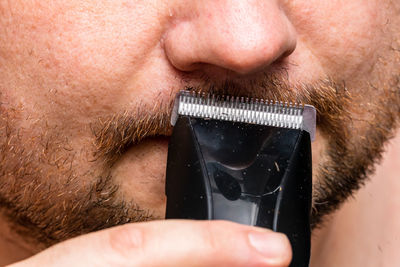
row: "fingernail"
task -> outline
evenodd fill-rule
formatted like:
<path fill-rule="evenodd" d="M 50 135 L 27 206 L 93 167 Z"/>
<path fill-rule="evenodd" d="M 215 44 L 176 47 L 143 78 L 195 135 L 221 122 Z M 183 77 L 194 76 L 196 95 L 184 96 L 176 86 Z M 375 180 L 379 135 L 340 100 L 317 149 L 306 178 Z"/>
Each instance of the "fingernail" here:
<path fill-rule="evenodd" d="M 288 242 L 287 238 L 283 234 L 267 231 L 263 232 L 259 231 L 254 231 L 249 233 L 249 240 L 251 245 L 260 253 L 266 258 L 270 260 L 275 261 L 284 260 L 289 252 L 290 254 L 290 247 L 288 247 Z"/>

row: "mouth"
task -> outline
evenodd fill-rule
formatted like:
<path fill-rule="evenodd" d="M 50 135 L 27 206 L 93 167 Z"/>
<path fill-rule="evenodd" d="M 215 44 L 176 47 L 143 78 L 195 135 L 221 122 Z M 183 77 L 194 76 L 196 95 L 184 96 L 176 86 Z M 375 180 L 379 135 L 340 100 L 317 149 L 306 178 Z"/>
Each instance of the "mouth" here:
<path fill-rule="evenodd" d="M 137 145 L 143 142 L 153 142 L 158 143 L 158 144 L 163 146 L 168 145 L 171 137 L 171 135 L 156 135 L 152 136 L 148 136 L 144 138 L 139 142 L 135 145 Z"/>

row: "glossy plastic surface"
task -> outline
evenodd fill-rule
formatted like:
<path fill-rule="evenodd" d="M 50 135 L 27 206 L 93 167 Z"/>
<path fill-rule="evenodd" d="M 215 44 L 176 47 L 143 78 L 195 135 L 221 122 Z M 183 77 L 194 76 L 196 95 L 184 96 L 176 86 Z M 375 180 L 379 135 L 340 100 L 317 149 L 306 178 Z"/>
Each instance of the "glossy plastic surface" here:
<path fill-rule="evenodd" d="M 285 233 L 291 242 L 293 250 L 293 260 L 291 266 L 301 267 L 308 266 L 310 251 L 310 231 L 309 216 L 310 212 L 312 179 L 311 170 L 311 146 L 309 134 L 305 131 L 234 122 L 193 118 L 185 116 L 180 116 L 177 121 L 169 145 L 166 183 L 167 205 L 166 218 L 205 219 L 219 219 L 228 220 L 244 224 L 269 228 L 276 231 Z"/>

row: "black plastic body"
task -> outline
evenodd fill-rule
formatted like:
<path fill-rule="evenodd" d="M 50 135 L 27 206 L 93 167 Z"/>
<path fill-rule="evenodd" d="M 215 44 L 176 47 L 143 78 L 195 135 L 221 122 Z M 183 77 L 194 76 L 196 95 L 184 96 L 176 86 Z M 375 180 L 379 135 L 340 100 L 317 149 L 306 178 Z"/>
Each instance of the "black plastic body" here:
<path fill-rule="evenodd" d="M 310 248 L 310 216 L 312 181 L 311 154 L 311 143 L 309 134 L 305 131 L 234 122 L 203 119 L 182 116 L 177 119 L 169 145 L 166 181 L 167 209 L 165 218 L 204 219 L 222 219 L 249 225 L 264 227 L 286 234 L 291 242 L 293 253 L 292 267 L 309 266 Z"/>

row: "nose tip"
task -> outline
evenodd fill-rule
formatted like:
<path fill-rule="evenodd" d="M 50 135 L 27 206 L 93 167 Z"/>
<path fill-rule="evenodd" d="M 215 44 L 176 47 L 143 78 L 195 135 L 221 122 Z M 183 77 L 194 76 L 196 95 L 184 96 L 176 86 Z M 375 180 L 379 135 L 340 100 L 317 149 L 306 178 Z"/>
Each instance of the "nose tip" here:
<path fill-rule="evenodd" d="M 210 43 L 206 49 L 199 53 L 197 60 L 198 62 L 210 64 L 242 74 L 253 73 L 265 68 L 277 60 L 288 55 L 294 51 L 296 44 L 296 39 L 291 37 L 291 33 L 287 32 L 288 30 L 283 27 L 277 27 L 268 29 L 259 25 L 254 24 L 244 28 L 239 27 L 235 29 L 231 28 L 228 33 L 219 35 L 219 38 L 215 38 Z M 181 62 L 184 64 L 191 63 L 189 62 Z"/>
<path fill-rule="evenodd" d="M 198 8 L 195 16 L 181 22 L 177 22 L 172 29 L 168 31 L 165 41 L 165 51 L 170 62 L 178 69 L 184 71 L 192 71 L 200 69 L 207 65 L 211 65 L 241 74 L 247 74 L 259 71 L 281 58 L 286 56 L 293 52 L 296 46 L 296 35 L 293 27 L 282 10 L 277 6 L 276 1 L 266 1 L 261 5 L 242 4 L 234 7 L 222 5 L 226 1 L 216 1 L 209 4 L 207 9 Z"/>

